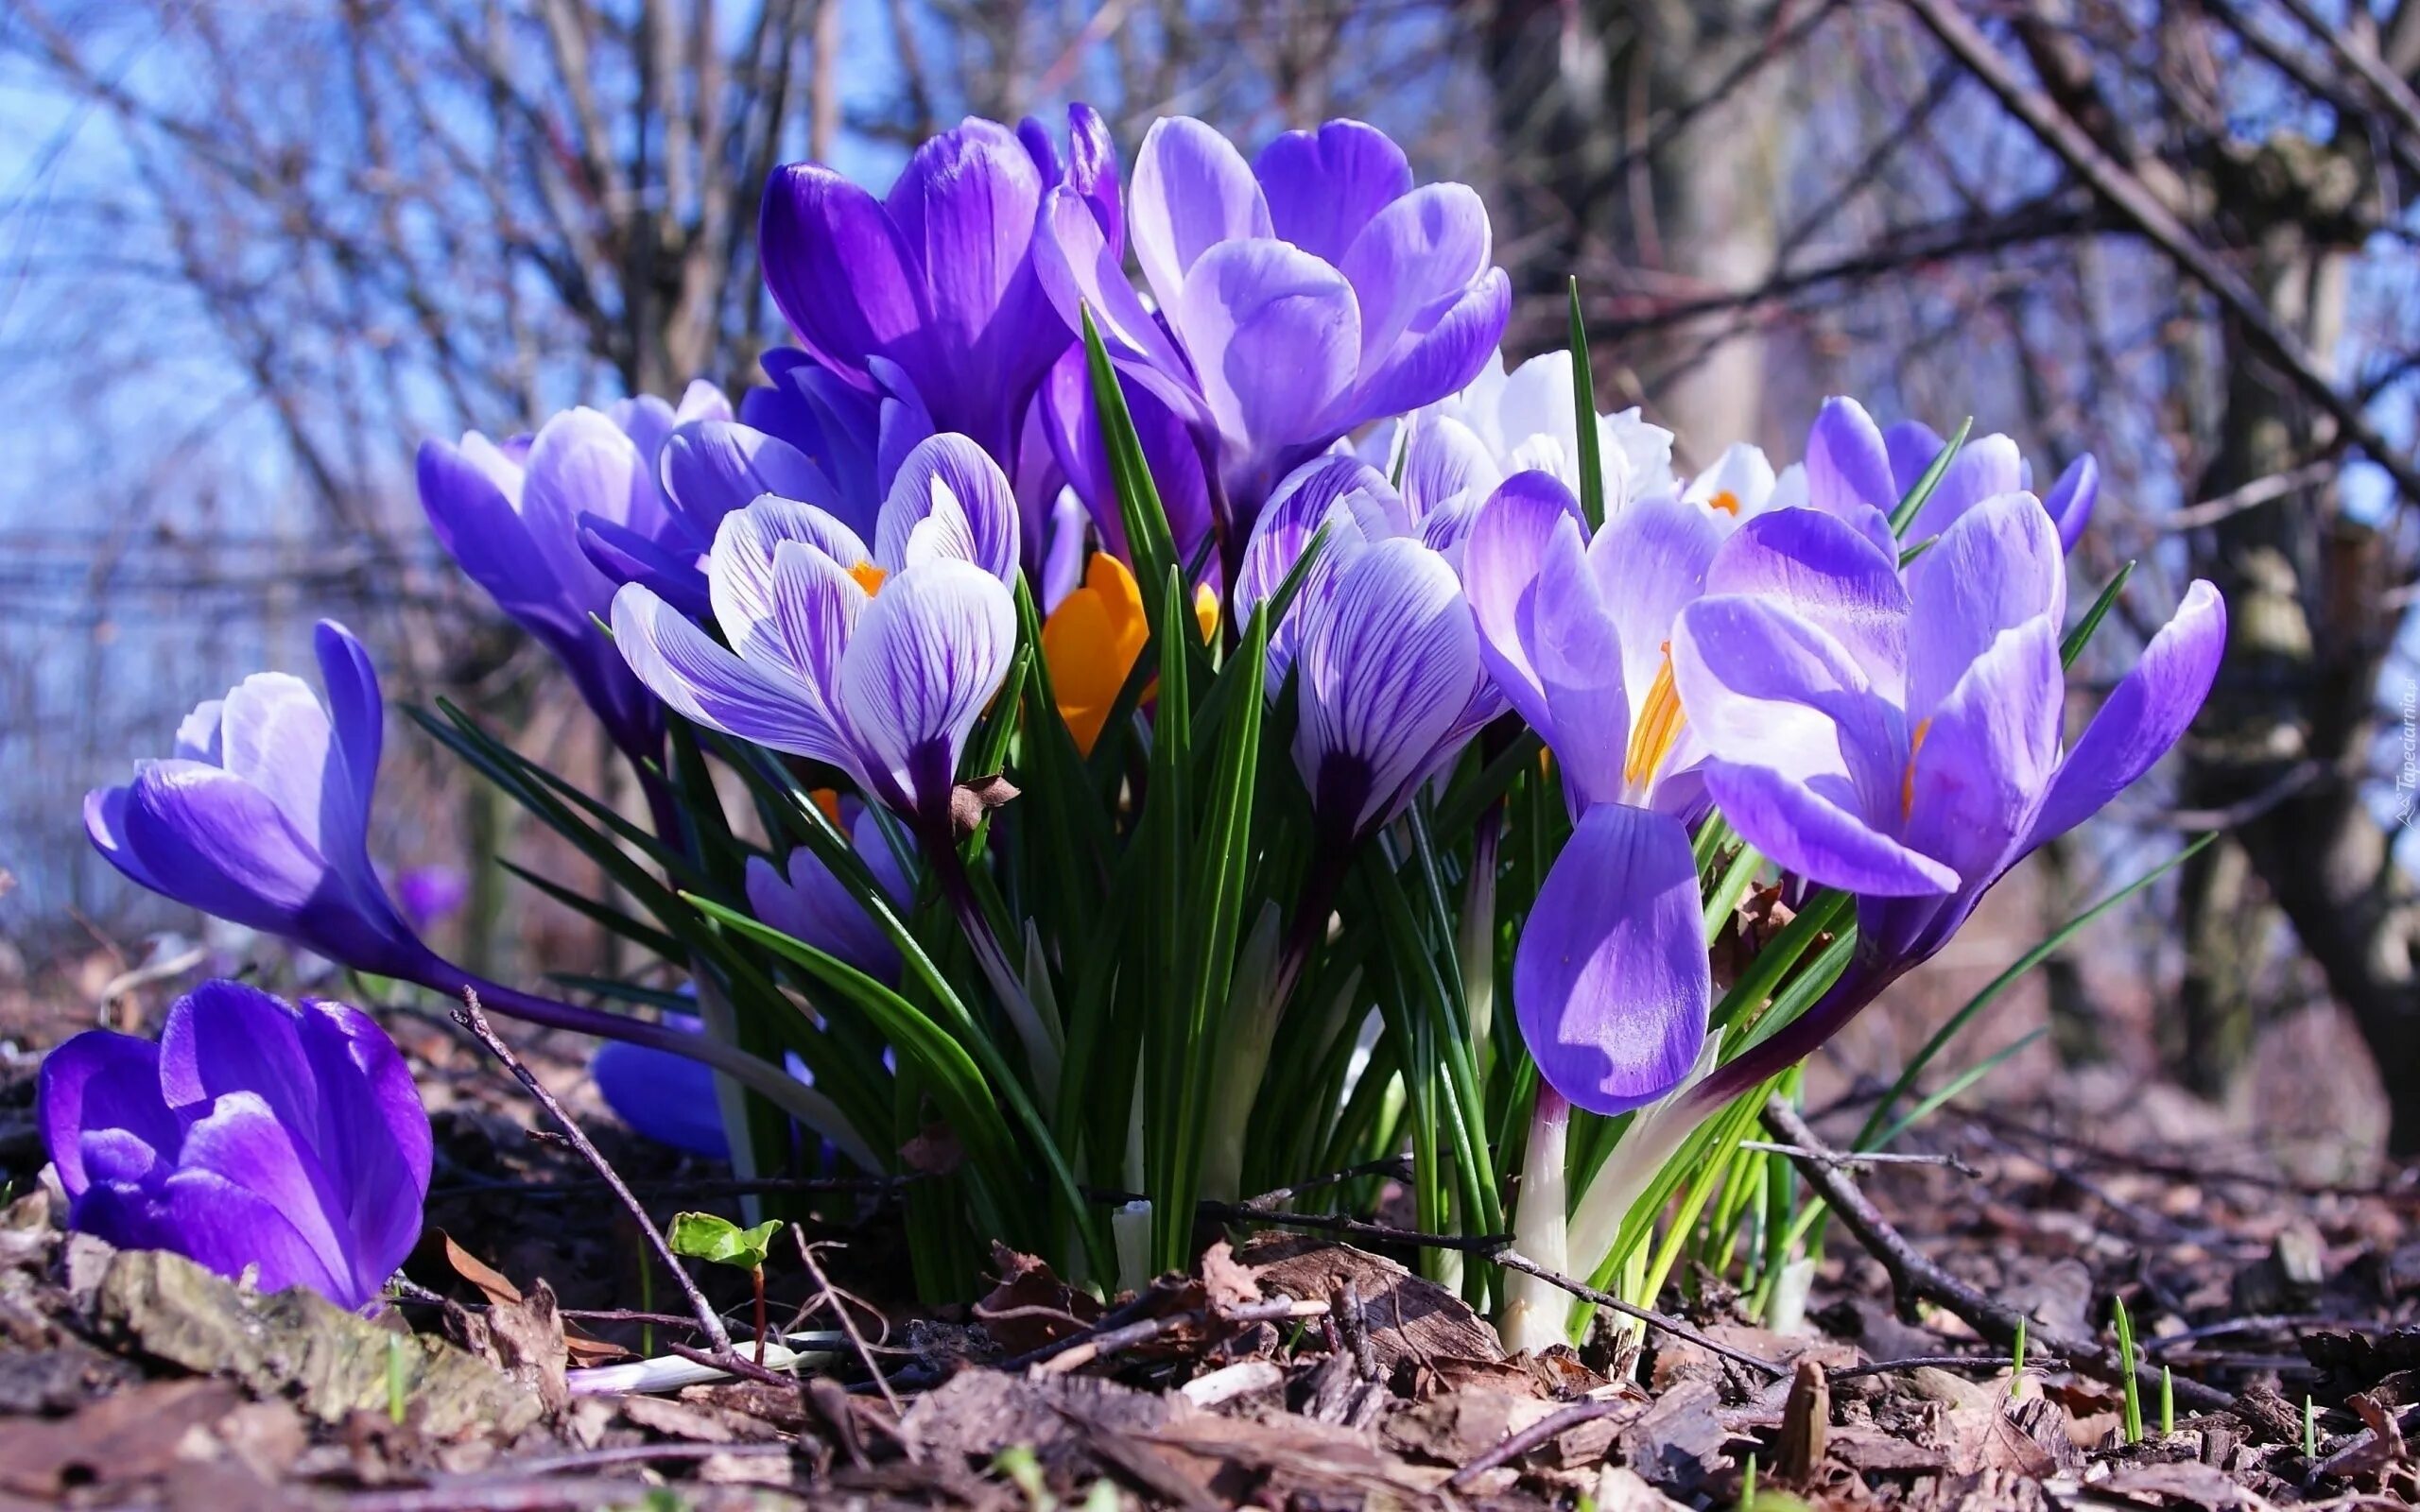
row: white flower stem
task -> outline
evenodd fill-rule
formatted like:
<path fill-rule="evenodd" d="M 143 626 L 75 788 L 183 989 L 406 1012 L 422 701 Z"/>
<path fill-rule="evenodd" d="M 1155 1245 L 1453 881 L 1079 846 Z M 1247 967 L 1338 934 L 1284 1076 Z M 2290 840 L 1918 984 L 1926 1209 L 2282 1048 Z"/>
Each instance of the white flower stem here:
<path fill-rule="evenodd" d="M 1540 1265 L 1558 1274 L 1569 1274 L 1566 1165 L 1569 1103 L 1542 1082 L 1534 1105 L 1513 1228 L 1514 1247 Z M 1497 1325 L 1506 1348 L 1515 1352 L 1537 1351 L 1565 1341 L 1570 1297 L 1552 1284 L 1524 1272 L 1506 1272 L 1506 1299 Z"/>

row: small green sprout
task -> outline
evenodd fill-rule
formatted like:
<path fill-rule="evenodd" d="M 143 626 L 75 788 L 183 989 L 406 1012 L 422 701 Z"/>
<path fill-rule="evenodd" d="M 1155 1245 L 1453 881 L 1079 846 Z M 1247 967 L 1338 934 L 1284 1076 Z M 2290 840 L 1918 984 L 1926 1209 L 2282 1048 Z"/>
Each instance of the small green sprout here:
<path fill-rule="evenodd" d="M 1740 1512 L 1753 1512 L 1756 1500 L 1756 1487 L 1758 1473 L 1757 1457 L 1752 1452 L 1744 1463 L 1739 1505 Z"/>
<path fill-rule="evenodd" d="M 402 1425 L 406 1419 L 406 1378 L 404 1336 L 389 1333 L 387 1342 L 385 1380 L 388 1408 L 390 1419 L 394 1424 Z"/>
<path fill-rule="evenodd" d="M 1048 1491 L 1044 1473 L 1033 1447 L 1028 1443 L 1017 1443 L 1001 1450 L 993 1460 L 993 1468 L 1007 1477 L 1025 1497 L 1031 1512 L 1055 1512 L 1057 1501 Z"/>
<path fill-rule="evenodd" d="M 2165 1438 L 2174 1434 L 2174 1399 L 2171 1368 L 2163 1364 L 2161 1377 L 2160 1410 L 2161 1436 Z"/>
<path fill-rule="evenodd" d="M 2306 1461 L 2316 1461 L 2318 1453 L 2318 1441 L 2316 1424 L 2315 1405 L 2310 1396 L 2307 1395 L 2304 1402 L 2303 1420 L 2303 1454 Z"/>
<path fill-rule="evenodd" d="M 2115 1298 L 2115 1323 L 2123 1379 L 2123 1420 L 2126 1442 L 2138 1444 L 2145 1437 L 2139 1383 L 2136 1376 L 2137 1357 L 2132 1323 L 2122 1298 Z"/>
<path fill-rule="evenodd" d="M 700 1212 L 681 1212 L 674 1216 L 667 1240 L 675 1255 L 748 1269 L 754 1291 L 755 1365 L 763 1366 L 765 1359 L 767 1314 L 763 1268 L 773 1235 L 783 1227 L 781 1220 L 769 1220 L 746 1229 L 719 1216 Z"/>

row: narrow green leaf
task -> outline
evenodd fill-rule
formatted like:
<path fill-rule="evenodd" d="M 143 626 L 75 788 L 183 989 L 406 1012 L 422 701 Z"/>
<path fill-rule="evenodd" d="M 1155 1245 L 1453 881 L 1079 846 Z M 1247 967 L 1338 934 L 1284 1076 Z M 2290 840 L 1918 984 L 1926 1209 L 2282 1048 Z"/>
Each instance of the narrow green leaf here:
<path fill-rule="evenodd" d="M 1971 432 L 1973 421 L 1971 416 L 1963 420 L 1938 455 L 1891 514 L 1890 523 L 1894 536 L 1904 536 L 1925 503 L 1928 500 Z"/>
<path fill-rule="evenodd" d="M 1568 331 L 1575 408 L 1575 424 L 1580 482 L 1579 495 L 1584 520 L 1592 535 L 1606 518 L 1600 436 L 1598 429 L 1592 369 L 1577 276 L 1573 276 L 1568 283 Z"/>
<path fill-rule="evenodd" d="M 1157 583 L 1181 567 L 1164 505 L 1156 490 L 1114 364 L 1088 308 L 1082 312 L 1081 328 L 1097 411 L 1136 580 L 1145 584 Z M 1152 626 L 1155 640 L 1163 633 L 1163 626 Z M 1147 611 L 1154 607 L 1147 593 Z"/>
<path fill-rule="evenodd" d="M 2063 666 L 2071 668 L 2087 646 L 2137 564 L 2130 559 L 2119 568 L 2082 618 L 2065 639 L 2061 650 Z"/>

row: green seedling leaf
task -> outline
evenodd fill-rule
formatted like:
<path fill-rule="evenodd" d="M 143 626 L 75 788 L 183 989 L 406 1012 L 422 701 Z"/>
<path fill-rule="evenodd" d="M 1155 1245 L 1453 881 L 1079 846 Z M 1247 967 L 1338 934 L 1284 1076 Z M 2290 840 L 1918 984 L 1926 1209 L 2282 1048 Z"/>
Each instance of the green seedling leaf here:
<path fill-rule="evenodd" d="M 682 1256 L 752 1271 L 763 1266 L 772 1238 L 782 1227 L 782 1221 L 774 1218 L 746 1229 L 717 1215 L 693 1211 L 675 1214 L 668 1235 L 671 1250 Z"/>

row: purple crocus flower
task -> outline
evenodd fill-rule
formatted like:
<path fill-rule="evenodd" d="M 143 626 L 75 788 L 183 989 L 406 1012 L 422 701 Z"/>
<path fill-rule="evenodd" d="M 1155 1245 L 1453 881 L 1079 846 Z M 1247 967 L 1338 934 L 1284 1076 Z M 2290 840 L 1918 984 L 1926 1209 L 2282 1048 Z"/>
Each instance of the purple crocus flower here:
<path fill-rule="evenodd" d="M 2031 488 L 2031 471 L 2011 437 L 1996 433 L 1965 442 L 1906 532 L 1910 542 L 1937 536 L 1969 509 L 1988 499 Z M 2063 550 L 2072 550 L 2087 525 L 2097 500 L 2100 477 L 2096 457 L 2085 452 L 2069 464 L 2040 501 L 2057 529 Z M 1922 421 L 1903 421 L 1882 432 L 1895 487 L 1904 498 L 1945 446 L 1944 439 Z"/>
<path fill-rule="evenodd" d="M 169 1249 L 232 1280 L 250 1270 L 264 1292 L 303 1285 L 350 1310 L 367 1308 L 419 1239 L 431 1166 L 431 1129 L 406 1063 L 387 1035 L 365 1014 L 342 1004 L 306 999 L 298 1008 L 243 983 L 211 981 L 171 1005 L 158 1044 L 111 1031 L 86 1031 L 53 1050 L 40 1068 L 37 1118 L 70 1205 L 68 1226 L 126 1249 Z"/>
<path fill-rule="evenodd" d="M 1167 118 L 1151 127 L 1138 154 L 1121 219 L 1101 214 L 1110 174 L 1080 189 L 1073 180 L 1046 196 L 1036 261 L 1045 284 L 1071 326 L 1088 306 L 1113 355 L 1196 433 L 1235 540 L 1242 538 L 1273 486 L 1295 467 L 1363 423 L 1413 409 L 1463 388 L 1493 357 L 1510 312 L 1510 281 L 1493 263 L 1485 206 L 1468 186 L 1447 183 L 1415 188 L 1406 156 L 1382 131 L 1347 119 L 1277 137 L 1252 164 L 1216 129 L 1193 118 Z M 1148 309 L 1123 272 L 1127 234 L 1156 305 Z"/>
<path fill-rule="evenodd" d="M 625 1124 L 649 1140 L 710 1159 L 728 1160 L 729 1146 L 710 1070 L 694 1060 L 660 1050 L 614 1040 L 597 1048 L 590 1069 L 600 1093 Z M 811 851 L 802 847 L 791 850 L 785 871 L 762 857 L 750 856 L 744 881 L 752 911 L 759 920 L 895 987 L 902 971 L 899 953 L 853 895 Z M 912 902 L 913 888 L 872 809 L 852 799 L 841 799 L 841 811 L 856 848 L 893 902 L 903 907 Z M 666 1014 L 665 1024 L 683 1033 L 700 1034 L 703 1021 L 694 1016 Z M 811 1081 L 803 1064 L 789 1057 L 789 1074 L 804 1084 Z"/>
<path fill-rule="evenodd" d="M 1516 1019 L 1546 1083 L 1571 1104 L 1611 1115 L 1660 1099 L 1693 1068 L 1704 1039 L 1711 990 L 1687 819 L 1703 805 L 1693 767 L 1700 752 L 1675 694 L 1669 638 L 1675 614 L 1703 591 L 1724 537 L 1710 512 L 1668 492 L 1631 502 L 1587 540 L 1577 501 L 1556 476 L 1532 471 L 1510 478 L 1480 509 L 1465 551 L 1465 573 L 1486 663 L 1506 698 L 1555 752 L 1575 828 L 1542 885 L 1515 952 L 1512 985 Z"/>
<path fill-rule="evenodd" d="M 470 898 L 470 879 L 459 868 L 444 863 L 405 868 L 397 875 L 395 892 L 405 917 L 416 932 L 427 930 L 458 911 Z"/>
<path fill-rule="evenodd" d="M 1038 122 L 1018 131 L 975 117 L 922 145 L 886 198 L 879 199 L 829 168 L 809 163 L 779 167 L 768 184 L 759 223 L 766 284 L 807 354 L 863 392 L 913 403 L 939 431 L 968 435 L 1004 468 L 1015 472 L 1026 405 L 1075 329 L 1037 284 L 1032 254 L 1037 215 L 1048 191 L 1063 190 L 1082 204 L 1111 162 L 1105 126 L 1088 107 L 1069 111 L 1072 164 L 1063 165 Z"/>
<path fill-rule="evenodd" d="M 876 522 L 874 548 L 824 508 L 769 495 L 724 519 L 708 568 L 714 611 L 728 650 L 643 585 L 626 586 L 613 602 L 616 642 L 644 683 L 686 717 L 741 739 L 833 765 L 926 835 L 945 832 L 958 762 L 975 722 L 1005 676 L 1015 645 L 1015 612 L 1008 586 L 1019 569 L 1017 506 L 998 467 L 967 437 L 944 434 L 925 441 L 907 459 Z"/>
<path fill-rule="evenodd" d="M 651 397 L 623 403 L 610 413 L 582 407 L 554 416 L 533 436 L 496 443 L 473 431 L 457 443 L 424 441 L 417 462 L 422 505 L 441 545 L 503 610 L 554 651 L 616 744 L 635 760 L 650 760 L 661 747 L 662 713 L 591 620 L 608 609 L 615 584 L 582 551 L 582 535 L 599 530 L 661 547 L 678 524 L 657 482 L 659 456 L 678 425 L 730 422 L 730 409 L 719 391 L 703 383 L 693 385 L 678 411 Z"/>
<path fill-rule="evenodd" d="M 1808 1012 L 1699 1087 L 1702 1097 L 1721 1100 L 1812 1051 L 1893 980 L 1943 947 L 1990 886 L 2030 851 L 2090 816 L 2157 761 L 2182 734 L 2211 686 L 2225 640 L 2225 607 L 2210 584 L 2197 581 L 2072 747 L 2062 751 L 2065 569 L 2057 528 L 2037 499 L 2013 492 L 1972 507 L 1898 577 L 1892 554 L 1853 531 L 1800 529 L 1784 514 L 1754 523 L 1765 550 L 1749 569 L 1683 611 L 1674 638 L 1674 671 L 1684 711 L 1710 755 L 1702 767 L 1709 793 L 1739 833 L 1789 873 L 1858 894 L 1858 951 L 1843 979 Z M 1836 584 L 1827 605 L 1792 602 L 1772 590 L 1779 581 Z"/>
<path fill-rule="evenodd" d="M 327 704 L 297 678 L 273 672 L 249 678 L 222 698 L 201 703 L 181 726 L 171 759 L 139 762 L 131 783 L 87 794 L 83 816 L 92 844 L 130 881 L 206 914 L 285 939 L 358 971 L 407 980 L 458 1001 L 468 988 L 496 1011 L 554 1028 L 648 1044 L 698 1058 L 786 1106 L 796 1103 L 794 1085 L 775 1068 L 737 1048 L 654 1024 L 544 999 L 474 976 L 428 949 L 400 915 L 370 862 L 367 834 L 384 731 L 380 691 L 367 652 L 343 626 L 323 620 L 315 634 Z"/>

